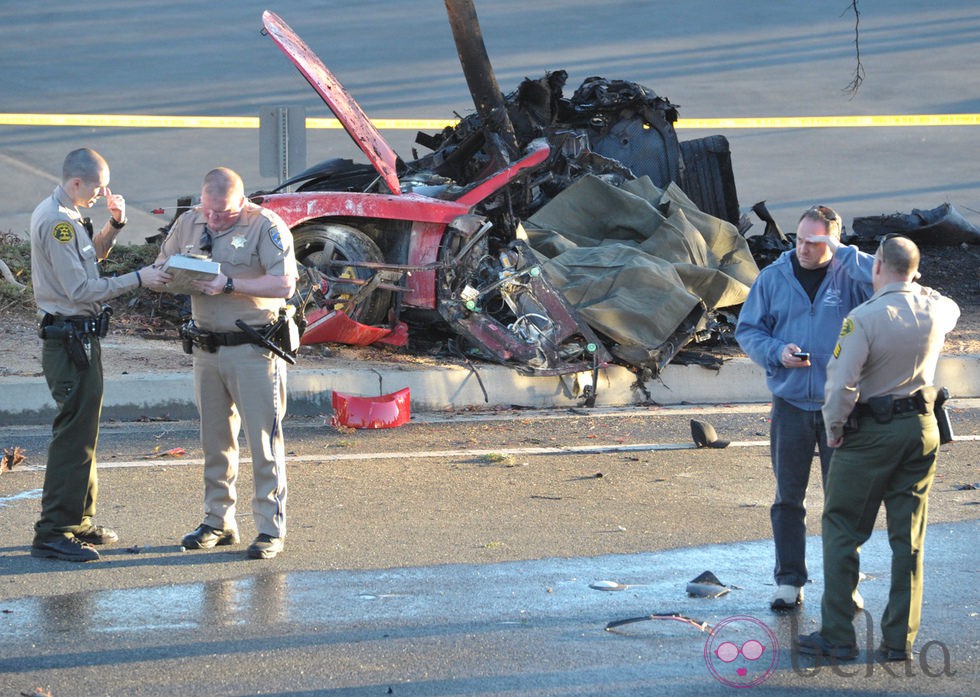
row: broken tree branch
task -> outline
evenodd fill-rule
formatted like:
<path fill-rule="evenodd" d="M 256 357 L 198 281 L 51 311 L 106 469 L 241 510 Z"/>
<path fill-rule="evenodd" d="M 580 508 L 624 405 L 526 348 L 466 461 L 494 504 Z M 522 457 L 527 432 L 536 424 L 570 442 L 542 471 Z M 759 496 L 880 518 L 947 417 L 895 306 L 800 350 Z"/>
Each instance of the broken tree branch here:
<path fill-rule="evenodd" d="M 6 263 L 0 258 L 0 275 L 2 275 L 3 279 L 9 283 L 22 290 L 27 287 L 19 282 L 18 282 Z"/>
<path fill-rule="evenodd" d="M 860 55 L 859 32 L 860 14 L 858 6 L 858 0 L 851 0 L 849 8 L 853 10 L 855 18 L 855 36 L 854 41 L 856 57 L 856 64 L 853 79 L 842 91 L 849 95 L 849 99 L 853 99 L 864 80 L 865 74 Z M 842 14 L 848 12 L 846 8 Z"/>

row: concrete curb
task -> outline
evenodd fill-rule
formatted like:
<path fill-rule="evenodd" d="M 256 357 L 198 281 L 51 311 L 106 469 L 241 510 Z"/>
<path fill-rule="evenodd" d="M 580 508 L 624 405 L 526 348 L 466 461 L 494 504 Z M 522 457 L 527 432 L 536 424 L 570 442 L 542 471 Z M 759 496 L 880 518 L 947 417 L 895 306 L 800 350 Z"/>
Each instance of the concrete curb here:
<path fill-rule="evenodd" d="M 412 412 L 489 409 L 512 406 L 543 409 L 582 406 L 583 400 L 574 376 L 554 377 L 526 377 L 504 366 L 480 364 L 473 370 L 460 367 L 422 367 L 391 365 L 382 368 L 353 366 L 313 370 L 291 369 L 288 380 L 288 413 L 295 415 L 331 414 L 332 391 L 364 396 L 387 394 L 406 387 L 410 388 Z M 609 407 L 655 403 L 663 405 L 769 402 L 763 370 L 744 357 L 726 361 L 718 371 L 695 365 L 668 365 L 661 376 L 640 388 L 633 373 L 617 365 L 600 370 L 596 406 Z M 197 418 L 192 375 L 189 371 L 175 375 L 137 374 L 106 378 L 103 418 L 131 421 L 140 417 Z M 0 425 L 51 423 L 55 407 L 43 377 L 0 377 Z M 956 398 L 980 397 L 980 354 L 944 357 L 937 368 L 937 384 L 947 386 Z"/>

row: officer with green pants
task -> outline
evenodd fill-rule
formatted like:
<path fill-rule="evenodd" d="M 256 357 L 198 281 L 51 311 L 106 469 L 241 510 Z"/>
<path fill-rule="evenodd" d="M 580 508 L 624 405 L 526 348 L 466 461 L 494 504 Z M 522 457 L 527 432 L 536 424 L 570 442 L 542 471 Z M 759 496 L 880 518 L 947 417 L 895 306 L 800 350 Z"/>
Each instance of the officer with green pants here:
<path fill-rule="evenodd" d="M 936 419 L 936 388 L 932 385 L 945 336 L 954 327 L 960 312 L 954 301 L 914 282 L 918 276 L 919 250 L 907 237 L 890 237 L 881 243 L 875 257 L 872 280 L 875 292 L 871 299 L 855 308 L 844 321 L 827 373 L 823 411 L 828 444 L 835 449 L 827 479 L 823 517 L 824 584 L 821 630 L 798 638 L 798 652 L 847 660 L 857 657 L 853 595 L 858 583 L 860 546 L 870 537 L 879 508 L 884 502 L 892 559 L 890 595 L 881 620 L 882 641 L 878 653 L 883 660 L 908 660 L 920 625 L 923 585 L 923 550 L 927 521 L 928 496 L 934 476 L 941 434 Z"/>
<path fill-rule="evenodd" d="M 170 276 L 151 266 L 112 278 L 100 278 L 97 264 L 109 254 L 119 232 L 126 223 L 124 198 L 109 191 L 109 169 L 105 160 L 95 151 L 83 147 L 68 154 L 63 162 L 61 183 L 33 212 L 30 224 L 32 283 L 40 321 L 39 332 L 43 340 L 42 367 L 57 409 L 44 479 L 40 518 L 36 524 L 31 556 L 72 561 L 93 561 L 100 558 L 93 545 L 115 542 L 119 537 L 111 529 L 94 524 L 97 494 L 96 449 L 103 392 L 103 378 L 99 338 L 107 332 L 109 314 L 101 302 L 149 283 L 163 283 Z M 98 234 L 78 209 L 89 208 L 105 196 L 110 217 Z"/>

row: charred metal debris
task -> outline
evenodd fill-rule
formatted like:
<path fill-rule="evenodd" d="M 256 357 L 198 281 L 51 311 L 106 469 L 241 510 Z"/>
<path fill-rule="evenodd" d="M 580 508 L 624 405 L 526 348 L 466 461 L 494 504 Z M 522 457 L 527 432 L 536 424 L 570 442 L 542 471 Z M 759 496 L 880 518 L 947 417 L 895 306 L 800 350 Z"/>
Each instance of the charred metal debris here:
<path fill-rule="evenodd" d="M 615 342 L 589 328 L 541 272 L 534 251 L 518 239 L 520 224 L 581 178 L 592 175 L 615 187 L 645 175 L 660 188 L 676 181 L 701 209 L 731 223 L 739 223 L 739 211 L 727 141 L 720 135 L 681 144 L 676 135 L 677 106 L 638 83 L 590 76 L 568 99 L 563 96 L 566 71 L 554 71 L 537 80 L 526 79 L 504 100 L 516 139 L 516 153 L 475 113 L 436 134 L 417 133 L 416 143 L 433 151 L 408 162 L 396 161 L 402 193 L 415 193 L 443 201 L 476 200 L 469 213 L 478 223 L 450 224 L 439 244 L 438 261 L 428 266 L 409 266 L 402 262 L 418 254 L 402 248 L 404 237 L 387 233 L 391 226 L 349 219 L 316 230 L 305 224 L 294 229 L 302 262 L 318 267 L 326 281 L 313 287 L 313 306 L 342 310 L 364 325 L 407 320 L 414 342 L 444 341 L 448 351 L 513 365 L 518 371 L 540 375 L 578 372 L 614 361 L 634 369 L 643 380 L 653 377 L 691 341 L 708 346 L 731 341 L 735 316 L 732 312 L 705 311 L 678 323 L 677 332 L 661 345 L 615 351 Z M 337 191 L 390 194 L 374 167 L 345 160 L 328 160 L 287 181 L 275 191 L 259 193 L 262 197 L 292 189 L 298 192 Z M 436 288 L 431 309 L 413 300 L 411 293 L 398 293 L 398 283 L 435 270 Z M 473 194 L 531 153 L 546 151 L 545 159 L 504 178 L 486 197 Z M 706 353 L 692 353 L 689 360 L 717 367 L 721 359 Z M 333 335 L 307 340 L 348 342 L 345 336 Z M 364 245 L 357 231 L 365 232 L 376 245 Z M 371 280 L 386 282 L 366 295 Z"/>
<path fill-rule="evenodd" d="M 638 83 L 590 76 L 566 99 L 563 69 L 525 80 L 510 94 L 500 92 L 483 48 L 472 2 L 446 2 L 457 47 L 476 111 L 436 134 L 417 133 L 416 144 L 432 152 L 406 161 L 397 155 L 350 95 L 305 42 L 273 11 L 263 13 L 264 34 L 271 38 L 333 112 L 369 162 L 332 158 L 311 167 L 272 190 L 251 194 L 251 200 L 279 214 L 292 231 L 297 259 L 305 268 L 296 302 L 306 326 L 301 343 L 383 344 L 428 349 L 439 345 L 448 353 L 506 364 L 531 375 L 591 374 L 594 386 L 599 368 L 615 361 L 635 371 L 639 390 L 673 360 L 720 366 L 710 347 L 731 342 L 738 309 L 760 268 L 794 245 L 759 202 L 752 210 L 767 224 L 763 235 L 744 236 L 751 223 L 740 215 L 728 141 L 721 135 L 680 142 L 674 129 L 679 107 Z M 617 206 L 631 206 L 638 220 L 624 225 L 603 219 L 617 216 Z M 608 200 L 611 213 L 593 208 L 573 219 L 580 201 Z M 611 269 L 625 274 L 583 286 Z M 606 298 L 589 294 L 597 285 L 613 289 Z M 587 406 L 595 397 L 594 388 L 582 393 Z M 621 308 L 615 305 L 619 295 L 630 295 Z"/>

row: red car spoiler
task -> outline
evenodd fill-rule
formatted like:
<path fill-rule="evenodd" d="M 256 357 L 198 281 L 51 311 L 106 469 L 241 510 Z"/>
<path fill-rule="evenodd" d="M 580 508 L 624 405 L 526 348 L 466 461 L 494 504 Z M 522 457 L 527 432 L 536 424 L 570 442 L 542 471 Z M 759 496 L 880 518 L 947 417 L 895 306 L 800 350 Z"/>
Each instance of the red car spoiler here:
<path fill-rule="evenodd" d="M 267 33 L 296 67 L 332 111 L 381 176 L 392 194 L 401 194 L 400 185 L 396 169 L 397 156 L 350 94 L 302 39 L 275 13 L 267 10 L 263 12 L 263 24 Z"/>

